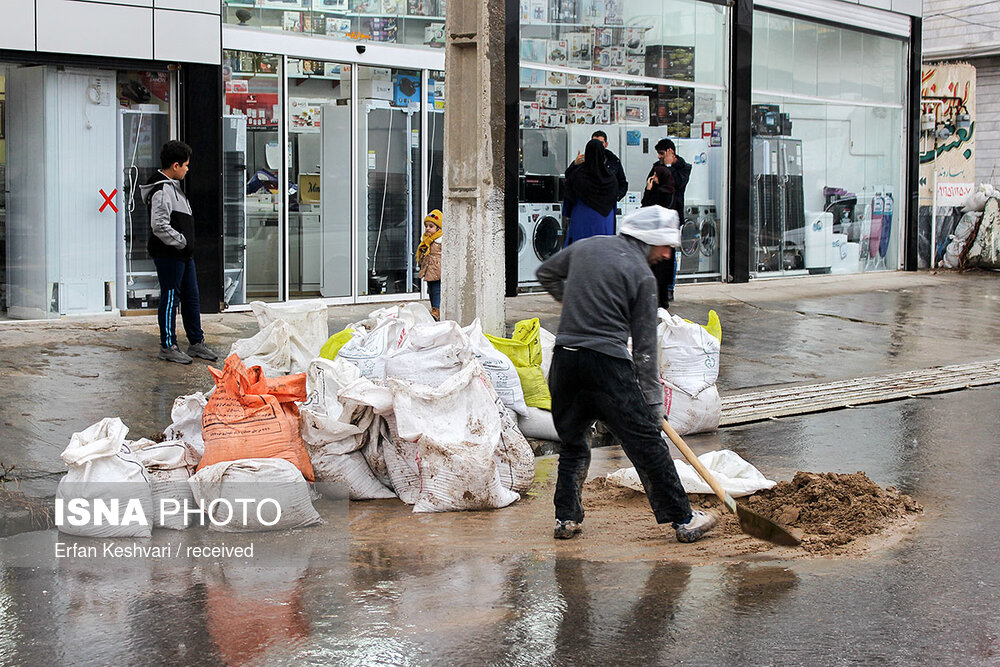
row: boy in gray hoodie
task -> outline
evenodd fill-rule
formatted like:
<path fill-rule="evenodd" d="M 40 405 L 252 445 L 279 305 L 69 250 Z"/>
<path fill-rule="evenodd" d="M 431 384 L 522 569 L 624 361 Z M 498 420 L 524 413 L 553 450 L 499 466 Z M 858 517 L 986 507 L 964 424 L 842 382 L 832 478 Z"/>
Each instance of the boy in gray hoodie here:
<path fill-rule="evenodd" d="M 152 233 L 147 244 L 147 249 L 155 264 L 160 287 L 158 318 L 161 347 L 158 358 L 176 363 L 190 364 L 193 356 L 216 362 L 218 355 L 205 344 L 200 321 L 199 291 L 193 254 L 195 238 L 194 221 L 190 204 L 180 186 L 189 169 L 191 150 L 184 142 L 170 140 L 161 149 L 161 167 L 139 190 L 148 208 Z M 176 312 L 179 303 L 185 331 L 190 344 L 186 354 L 178 348 L 176 337 Z"/>

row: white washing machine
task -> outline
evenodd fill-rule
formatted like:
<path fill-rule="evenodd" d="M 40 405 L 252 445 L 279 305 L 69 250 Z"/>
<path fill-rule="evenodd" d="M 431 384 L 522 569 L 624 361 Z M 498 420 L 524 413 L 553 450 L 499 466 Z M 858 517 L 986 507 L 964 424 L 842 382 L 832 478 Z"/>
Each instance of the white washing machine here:
<path fill-rule="evenodd" d="M 542 262 L 550 257 L 563 246 L 563 233 L 561 217 L 561 205 L 553 203 L 520 203 L 518 222 L 518 279 L 520 285 L 538 285 L 535 273 Z"/>

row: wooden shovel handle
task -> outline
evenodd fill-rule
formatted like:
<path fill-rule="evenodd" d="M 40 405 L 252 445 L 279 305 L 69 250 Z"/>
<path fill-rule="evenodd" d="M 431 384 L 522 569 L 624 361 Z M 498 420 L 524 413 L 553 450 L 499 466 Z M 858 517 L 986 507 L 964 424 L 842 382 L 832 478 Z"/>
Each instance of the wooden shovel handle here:
<path fill-rule="evenodd" d="M 668 423 L 666 419 L 662 419 L 661 428 L 699 474 L 709 485 L 722 502 L 734 513 L 736 513 L 735 503 L 705 466 L 701 462 L 672 426 Z"/>

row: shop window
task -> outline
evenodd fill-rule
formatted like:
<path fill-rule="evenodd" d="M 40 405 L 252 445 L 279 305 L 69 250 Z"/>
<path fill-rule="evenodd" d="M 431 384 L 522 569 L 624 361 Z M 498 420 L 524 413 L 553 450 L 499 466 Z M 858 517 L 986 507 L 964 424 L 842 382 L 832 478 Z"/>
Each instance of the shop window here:
<path fill-rule="evenodd" d="M 281 57 L 270 54 L 226 50 L 224 56 L 223 74 L 224 86 L 223 136 L 224 164 L 224 298 L 228 306 L 255 300 L 280 300 L 284 274 L 283 213 L 287 189 L 282 181 L 285 169 L 280 140 L 280 125 L 283 119 L 280 81 Z"/>
<path fill-rule="evenodd" d="M 848 273 L 899 268 L 902 218 L 904 79 L 905 41 L 761 12 L 755 15 L 752 126 L 753 179 L 750 263 L 752 275 L 822 273 Z"/>
<path fill-rule="evenodd" d="M 446 0 L 259 0 L 255 2 L 244 0 L 224 0 L 224 19 L 226 23 L 258 29 L 282 31 L 328 37 L 334 39 L 359 40 L 443 48 Z"/>
<path fill-rule="evenodd" d="M 573 198 L 565 180 L 566 170 L 598 130 L 607 136 L 608 149 L 620 159 L 628 190 L 615 207 L 615 223 L 641 205 L 647 177 L 658 157 L 655 147 L 662 138 L 674 141 L 677 154 L 692 166 L 690 178 L 683 196 L 682 236 L 684 241 L 678 268 L 682 276 L 719 277 L 723 178 L 727 24 L 727 7 L 690 0 L 641 1 L 623 0 L 616 2 L 521 3 L 520 85 L 519 282 L 523 289 L 533 287 L 536 266 L 564 245 Z"/>

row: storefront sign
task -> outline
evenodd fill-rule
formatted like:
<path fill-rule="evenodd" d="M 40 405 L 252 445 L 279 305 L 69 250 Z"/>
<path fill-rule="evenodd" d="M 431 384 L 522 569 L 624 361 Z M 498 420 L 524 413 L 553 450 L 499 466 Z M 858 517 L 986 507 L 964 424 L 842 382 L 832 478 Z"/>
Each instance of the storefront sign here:
<path fill-rule="evenodd" d="M 937 188 L 937 207 L 948 207 L 963 206 L 966 202 L 967 198 L 974 192 L 975 187 L 974 183 L 938 183 Z"/>

